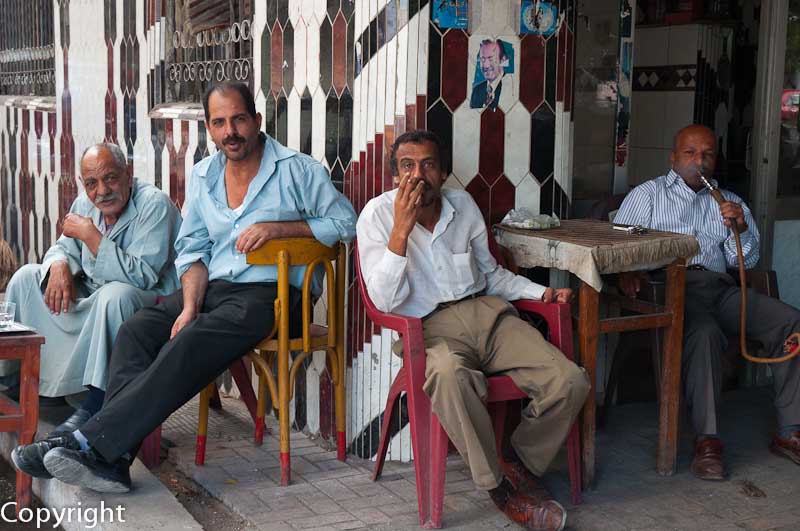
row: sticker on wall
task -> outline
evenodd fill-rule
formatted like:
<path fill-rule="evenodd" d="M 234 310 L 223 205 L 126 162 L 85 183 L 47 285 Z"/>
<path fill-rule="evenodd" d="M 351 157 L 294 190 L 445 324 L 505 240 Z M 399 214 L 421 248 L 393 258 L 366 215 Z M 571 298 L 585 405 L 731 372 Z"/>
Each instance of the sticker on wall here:
<path fill-rule="evenodd" d="M 633 65 L 633 11 L 629 0 L 620 0 L 620 48 L 617 66 L 618 95 L 616 103 L 617 107 L 615 148 L 615 173 L 620 179 L 624 178 L 627 170 L 629 125 L 630 121 L 631 77 Z"/>
<path fill-rule="evenodd" d="M 470 107 L 474 109 L 486 108 L 493 110 L 497 108 L 502 98 L 507 101 L 515 96 L 513 76 L 515 70 L 514 65 L 515 52 L 514 45 L 506 40 L 488 38 L 480 41 L 477 57 L 470 101 Z"/>
<path fill-rule="evenodd" d="M 546 36 L 550 36 L 556 31 L 558 24 L 558 8 L 553 3 L 539 0 L 523 0 L 521 5 L 520 14 L 520 34 L 534 34 Z"/>
<path fill-rule="evenodd" d="M 468 0 L 433 0 L 433 21 L 442 29 L 448 28 L 467 29 L 468 25 Z"/>

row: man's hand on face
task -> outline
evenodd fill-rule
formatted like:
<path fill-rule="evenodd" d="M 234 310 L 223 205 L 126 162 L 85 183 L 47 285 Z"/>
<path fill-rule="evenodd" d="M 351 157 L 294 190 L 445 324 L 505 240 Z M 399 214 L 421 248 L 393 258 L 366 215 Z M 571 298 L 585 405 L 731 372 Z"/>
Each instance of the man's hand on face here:
<path fill-rule="evenodd" d="M 53 263 L 49 270 L 49 275 L 45 292 L 45 303 L 53 314 L 67 313 L 69 304 L 74 300 L 73 280 L 72 275 L 67 262 L 59 261 Z"/>
<path fill-rule="evenodd" d="M 183 311 L 179 315 L 176 319 L 171 330 L 170 336 L 170 340 L 176 336 L 182 329 L 196 319 L 197 316 L 195 311 L 185 307 Z"/>
<path fill-rule="evenodd" d="M 569 288 L 553 288 L 547 287 L 542 297 L 542 301 L 546 303 L 567 303 L 571 302 L 574 296 L 573 291 Z"/>
<path fill-rule="evenodd" d="M 401 177 L 399 183 L 397 195 L 394 202 L 394 229 L 399 231 L 404 237 L 408 237 L 416 224 L 421 208 L 422 196 L 425 186 L 425 182 L 421 179 L 415 179 L 408 177 Z"/>
<path fill-rule="evenodd" d="M 271 239 L 279 237 L 276 231 L 276 222 L 263 222 L 261 223 L 256 223 L 244 229 L 240 234 L 235 244 L 236 251 L 240 253 L 247 253 L 260 247 Z"/>
<path fill-rule="evenodd" d="M 91 218 L 78 215 L 79 214 L 70 213 L 65 216 L 62 229 L 65 236 L 72 238 L 78 239 L 86 243 L 94 237 L 102 238 L 102 235 L 93 222 Z"/>
<path fill-rule="evenodd" d="M 724 219 L 723 223 L 730 228 L 731 224 L 729 218 L 735 219 L 738 229 L 740 233 L 747 231 L 748 227 L 744 219 L 744 213 L 743 208 L 739 204 L 725 200 L 720 206 L 720 213 Z"/>

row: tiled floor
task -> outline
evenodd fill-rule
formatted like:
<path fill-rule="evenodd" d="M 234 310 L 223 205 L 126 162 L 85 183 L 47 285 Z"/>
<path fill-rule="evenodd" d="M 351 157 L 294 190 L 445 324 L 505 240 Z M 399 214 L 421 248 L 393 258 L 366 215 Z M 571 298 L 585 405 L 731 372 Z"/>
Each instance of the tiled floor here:
<path fill-rule="evenodd" d="M 652 403 L 623 405 L 612 409 L 608 426 L 598 434 L 598 471 L 595 489 L 584 493 L 584 502 L 578 507 L 570 506 L 565 454 L 560 458 L 546 478 L 547 485 L 569 511 L 568 528 L 575 530 L 742 530 L 800 530 L 800 467 L 768 453 L 767 445 L 774 420 L 769 393 L 761 389 L 726 394 L 722 421 L 730 480 L 720 483 L 698 481 L 688 472 L 690 439 L 684 426 L 676 476 L 662 477 L 655 473 L 656 405 Z M 279 486 L 278 442 L 269 436 L 261 448 L 251 445 L 252 427 L 242 403 L 224 398 L 224 412 L 211 412 L 206 466 L 194 466 L 194 432 L 196 420 L 196 401 L 190 402 L 164 424 L 164 436 L 176 444 L 168 453 L 171 461 L 259 530 L 345 529 L 418 530 L 413 465 L 388 463 L 380 482 L 370 481 L 371 462 L 350 457 L 345 464 L 336 460 L 335 455 L 301 433 L 292 433 L 293 484 L 285 488 Z M 455 455 L 448 466 L 444 516 L 444 526 L 449 529 L 478 529 L 517 528 L 496 511 L 485 493 L 475 490 L 461 459 Z M 747 496 L 745 482 L 764 492 L 764 497 Z"/>

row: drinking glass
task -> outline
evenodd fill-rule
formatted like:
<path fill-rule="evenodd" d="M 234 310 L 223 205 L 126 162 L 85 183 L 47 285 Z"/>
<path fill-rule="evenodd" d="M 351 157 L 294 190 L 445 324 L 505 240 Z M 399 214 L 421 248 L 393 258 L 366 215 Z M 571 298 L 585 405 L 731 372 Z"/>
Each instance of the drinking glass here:
<path fill-rule="evenodd" d="M 10 327 L 14 320 L 15 314 L 16 303 L 6 301 L 2 301 L 0 304 L 0 328 L 6 328 Z"/>

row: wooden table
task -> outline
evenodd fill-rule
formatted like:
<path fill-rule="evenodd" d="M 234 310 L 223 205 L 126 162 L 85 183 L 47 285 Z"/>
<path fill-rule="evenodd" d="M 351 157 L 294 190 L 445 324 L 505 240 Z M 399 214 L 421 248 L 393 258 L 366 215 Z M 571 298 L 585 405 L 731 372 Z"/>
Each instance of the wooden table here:
<path fill-rule="evenodd" d="M 683 314 L 686 260 L 700 250 L 695 237 L 659 231 L 652 231 L 639 235 L 613 230 L 610 223 L 593 220 L 563 220 L 559 228 L 544 230 L 522 230 L 497 225 L 494 230 L 498 243 L 509 249 L 519 267 L 545 267 L 569 270 L 581 280 L 579 291 L 578 330 L 580 361 L 588 374 L 592 387 L 582 410 L 582 456 L 584 489 L 592 485 L 595 471 L 595 398 L 596 358 L 599 335 L 605 333 L 660 328 L 664 329 L 663 369 L 660 386 L 660 404 L 657 470 L 664 475 L 674 474 L 676 460 L 683 324 Z M 666 265 L 666 298 L 664 306 L 624 297 L 614 297 L 622 307 L 636 312 L 640 315 L 600 319 L 598 310 L 602 287 L 602 275 L 630 271 L 655 269 Z"/>
<path fill-rule="evenodd" d="M 0 393 L 0 431 L 6 432 L 17 431 L 19 444 L 29 444 L 33 442 L 38 423 L 38 394 L 40 359 L 40 347 L 46 341 L 43 336 L 33 333 L 0 333 L 0 360 L 20 360 L 20 400 L 18 404 Z M 17 470 L 16 475 L 16 489 L 17 515 L 22 508 L 30 507 L 32 477 Z"/>

